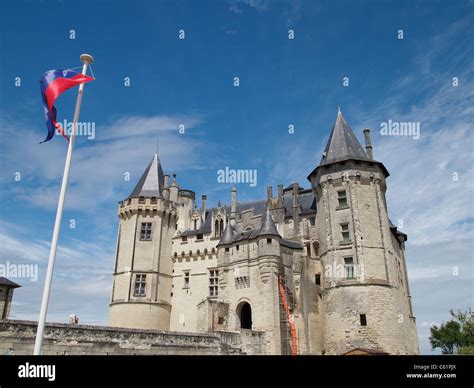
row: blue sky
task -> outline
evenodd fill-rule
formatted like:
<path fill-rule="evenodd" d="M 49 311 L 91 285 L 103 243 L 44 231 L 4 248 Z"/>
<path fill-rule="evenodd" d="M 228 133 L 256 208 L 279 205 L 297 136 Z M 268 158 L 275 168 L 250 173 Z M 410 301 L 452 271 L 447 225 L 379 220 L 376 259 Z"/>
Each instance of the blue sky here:
<path fill-rule="evenodd" d="M 95 122 L 96 138 L 77 137 L 48 319 L 66 322 L 70 313 L 76 313 L 83 323 L 106 324 L 117 226 L 116 203 L 128 195 L 153 154 L 157 137 L 165 173 L 176 173 L 181 187 L 207 194 L 211 205 L 230 200 L 230 184 L 217 184 L 217 170 L 223 168 L 258 169 L 258 185 L 237 184 L 239 201 L 264 197 L 266 185 L 297 181 L 308 188 L 306 177 L 318 163 L 339 106 L 360 140 L 363 128 L 372 128 L 375 158 L 383 162 L 391 173 L 388 183 L 388 208 L 393 222 L 403 221 L 403 231 L 408 234 L 407 260 L 422 353 L 429 353 L 429 325 L 449 319 L 449 309 L 473 306 L 473 161 L 472 157 L 473 103 L 473 1 L 384 1 L 351 2 L 347 1 L 219 1 L 97 2 L 7 1 L 0 6 L 0 93 L 1 163 L 0 262 L 39 264 L 39 280 L 17 279 L 24 286 L 16 292 L 12 318 L 37 319 L 67 142 L 58 137 L 39 146 L 46 134 L 38 83 L 43 71 L 79 66 L 79 53 L 88 52 L 95 56 L 93 67 L 96 80 L 86 85 L 80 121 Z M 421 123 L 421 138 L 380 136 L 380 123 L 390 121 Z M 57 102 L 59 120 L 72 120 L 76 94 L 69 90 Z M 288 29 L 294 29 L 295 39 L 288 39 Z M 181 123 L 187 127 L 183 135 L 177 131 Z M 185 30 L 185 39 L 178 39 L 178 30 Z M 233 86 L 234 77 L 240 77 L 240 87 Z M 130 87 L 124 86 L 124 77 L 130 77 Z M 349 77 L 349 87 L 343 86 L 343 77 Z M 294 124 L 295 134 L 288 134 L 289 125 Z M 15 77 L 21 77 L 21 86 L 15 86 Z M 404 39 L 398 39 L 398 30 L 403 30 Z M 14 179 L 17 172 L 22 173 L 20 182 Z M 453 86 L 453 77 L 458 77 L 458 86 Z M 458 267 L 458 275 L 453 277 L 453 267 Z M 122 179 L 128 171 L 132 180 Z M 68 228 L 72 218 L 77 227 Z"/>

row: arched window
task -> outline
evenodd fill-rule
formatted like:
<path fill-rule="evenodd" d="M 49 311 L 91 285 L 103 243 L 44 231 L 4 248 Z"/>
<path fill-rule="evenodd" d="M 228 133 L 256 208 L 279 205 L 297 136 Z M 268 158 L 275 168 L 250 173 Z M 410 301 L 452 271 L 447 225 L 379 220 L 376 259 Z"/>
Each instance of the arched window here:
<path fill-rule="evenodd" d="M 221 219 L 217 219 L 215 222 L 214 228 L 215 230 L 215 237 L 221 237 L 223 232 L 224 226 L 223 220 Z"/>
<path fill-rule="evenodd" d="M 247 302 L 243 302 L 238 305 L 237 310 L 237 315 L 239 319 L 240 323 L 240 328 L 245 329 L 252 329 L 252 316 L 251 307 L 249 303 Z"/>

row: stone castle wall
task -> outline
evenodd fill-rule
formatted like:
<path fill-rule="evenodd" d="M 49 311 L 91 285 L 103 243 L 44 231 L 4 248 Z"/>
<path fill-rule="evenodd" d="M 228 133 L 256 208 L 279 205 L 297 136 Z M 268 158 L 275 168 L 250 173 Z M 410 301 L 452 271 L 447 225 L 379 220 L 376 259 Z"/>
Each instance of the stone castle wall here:
<path fill-rule="evenodd" d="M 246 331 L 242 333 L 231 332 L 201 333 L 182 333 L 152 330 L 115 328 L 102 326 L 74 325 L 58 323 L 48 323 L 46 327 L 43 345 L 43 354 L 48 355 L 225 355 L 266 354 L 266 337 L 265 333 L 253 331 Z M 0 324 L 0 355 L 29 355 L 33 354 L 37 325 L 36 321 L 2 320 Z"/>

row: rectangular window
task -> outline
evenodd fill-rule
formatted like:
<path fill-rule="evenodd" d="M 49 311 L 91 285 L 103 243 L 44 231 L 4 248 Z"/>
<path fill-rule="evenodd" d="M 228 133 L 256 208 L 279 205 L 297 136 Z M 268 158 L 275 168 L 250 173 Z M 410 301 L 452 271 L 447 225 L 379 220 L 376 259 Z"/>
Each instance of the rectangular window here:
<path fill-rule="evenodd" d="M 182 242 L 187 242 L 187 236 L 182 236 L 181 239 Z"/>
<path fill-rule="evenodd" d="M 321 285 L 321 276 L 320 274 L 316 274 L 315 277 L 315 284 L 317 285 Z"/>
<path fill-rule="evenodd" d="M 271 238 L 267 238 L 267 244 L 272 244 L 272 239 Z"/>
<path fill-rule="evenodd" d="M 143 222 L 145 223 L 141 223 L 140 238 L 140 240 L 145 241 L 151 241 L 152 237 L 152 223 L 150 222 Z"/>
<path fill-rule="evenodd" d="M 217 297 L 218 295 L 218 270 L 210 270 L 209 273 L 209 296 L 212 297 Z"/>
<path fill-rule="evenodd" d="M 229 247 L 225 247 L 225 252 L 229 252 Z"/>
<path fill-rule="evenodd" d="M 139 203 L 141 204 L 145 203 L 145 198 L 143 197 L 139 197 Z"/>
<path fill-rule="evenodd" d="M 239 251 L 239 245 L 236 245 L 236 250 Z"/>
<path fill-rule="evenodd" d="M 136 275 L 134 291 L 134 296 L 145 296 L 146 294 L 146 274 L 138 274 Z"/>
<path fill-rule="evenodd" d="M 203 240 L 203 234 L 197 234 L 196 239 L 199 240 Z"/>
<path fill-rule="evenodd" d="M 349 258 L 344 258 L 345 278 L 350 279 L 354 278 L 354 269 L 353 258 L 351 257 L 347 257 Z"/>
<path fill-rule="evenodd" d="M 360 322 L 361 326 L 365 326 L 367 325 L 367 321 L 366 314 L 360 314 Z"/>
<path fill-rule="evenodd" d="M 346 192 L 345 190 L 341 191 L 338 191 L 338 203 L 340 208 L 343 208 L 348 206 Z"/>
<path fill-rule="evenodd" d="M 184 274 L 184 288 L 190 288 L 190 273 L 189 271 L 185 271 Z"/>
<path fill-rule="evenodd" d="M 348 223 L 343 223 L 345 224 L 341 224 L 342 241 L 346 243 L 351 241 L 350 240 L 349 225 Z"/>

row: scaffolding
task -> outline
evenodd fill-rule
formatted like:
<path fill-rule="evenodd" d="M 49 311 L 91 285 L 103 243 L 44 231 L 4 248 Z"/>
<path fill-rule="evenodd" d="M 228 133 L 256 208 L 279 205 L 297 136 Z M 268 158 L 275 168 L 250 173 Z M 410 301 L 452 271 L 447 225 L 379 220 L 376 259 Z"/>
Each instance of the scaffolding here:
<path fill-rule="evenodd" d="M 278 277 L 278 285 L 280 297 L 280 326 L 282 349 L 282 354 L 286 354 L 297 355 L 297 339 L 295 326 L 292 312 L 294 304 L 293 293 L 288 288 L 284 277 L 279 272 Z M 290 311 L 290 304 L 292 308 Z"/>

